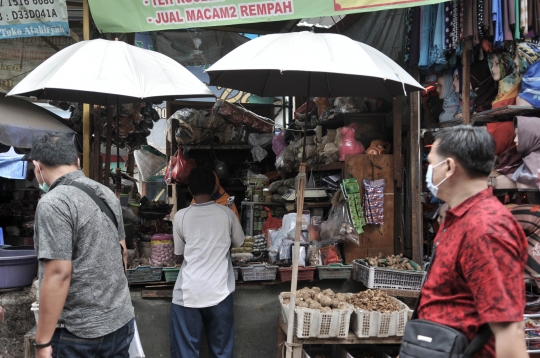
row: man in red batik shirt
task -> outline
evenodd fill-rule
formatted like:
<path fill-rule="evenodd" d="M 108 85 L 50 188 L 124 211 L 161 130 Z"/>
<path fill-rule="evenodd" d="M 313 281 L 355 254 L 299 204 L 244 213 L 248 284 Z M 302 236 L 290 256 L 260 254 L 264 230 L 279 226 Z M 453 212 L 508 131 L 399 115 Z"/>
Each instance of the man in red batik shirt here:
<path fill-rule="evenodd" d="M 528 357 L 525 344 L 523 316 L 525 301 L 525 291 L 523 273 L 527 257 L 527 241 L 519 224 L 512 215 L 493 195 L 487 184 L 487 179 L 494 164 L 494 140 L 484 128 L 463 125 L 444 129 L 435 134 L 436 139 L 428 157 L 430 166 L 426 180 L 429 190 L 437 197 L 449 204 L 449 208 L 435 240 L 437 246 L 435 259 L 427 280 L 422 289 L 422 296 L 418 311 L 418 318 L 449 326 L 464 333 L 471 341 L 483 324 L 488 323 L 493 334 L 483 347 L 473 357 L 522 358 Z"/>

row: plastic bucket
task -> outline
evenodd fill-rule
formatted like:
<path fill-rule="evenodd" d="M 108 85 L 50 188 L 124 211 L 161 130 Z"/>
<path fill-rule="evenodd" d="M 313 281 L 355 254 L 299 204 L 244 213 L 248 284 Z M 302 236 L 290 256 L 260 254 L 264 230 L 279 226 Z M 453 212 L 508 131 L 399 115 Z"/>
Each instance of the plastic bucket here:
<path fill-rule="evenodd" d="M 0 251 L 0 289 L 31 286 L 34 279 L 37 275 L 38 267 L 38 262 L 36 252 L 33 250 L 8 250 L 4 249 Z"/>

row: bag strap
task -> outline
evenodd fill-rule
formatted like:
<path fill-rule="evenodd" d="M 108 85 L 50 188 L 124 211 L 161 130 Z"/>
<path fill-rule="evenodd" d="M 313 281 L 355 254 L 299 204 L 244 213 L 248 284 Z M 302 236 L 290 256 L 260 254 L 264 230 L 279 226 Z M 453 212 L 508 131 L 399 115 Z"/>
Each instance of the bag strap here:
<path fill-rule="evenodd" d="M 81 190 L 87 194 L 96 204 L 105 215 L 109 218 L 116 228 L 118 228 L 118 222 L 113 212 L 107 203 L 101 198 L 92 190 L 87 186 L 83 184 L 70 179 L 69 179 L 59 184 L 62 185 L 66 185 L 73 186 Z"/>
<path fill-rule="evenodd" d="M 463 358 L 468 358 L 473 356 L 476 351 L 480 350 L 484 346 L 491 336 L 492 332 L 490 326 L 486 323 L 479 328 L 479 330 L 473 339 L 469 344 L 463 355 Z M 424 285 L 428 278 L 429 273 L 434 262 L 436 250 L 438 246 L 438 242 L 434 247 L 431 256 L 430 261 L 427 268 L 426 273 L 414 310 L 410 320 L 418 319 L 418 309 L 422 295 L 422 289 Z"/>

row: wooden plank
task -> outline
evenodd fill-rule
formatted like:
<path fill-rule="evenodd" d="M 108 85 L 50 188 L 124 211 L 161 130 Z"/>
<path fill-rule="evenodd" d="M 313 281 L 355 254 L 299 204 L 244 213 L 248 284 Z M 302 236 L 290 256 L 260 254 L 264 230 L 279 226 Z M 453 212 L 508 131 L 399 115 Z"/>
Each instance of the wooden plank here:
<path fill-rule="evenodd" d="M 173 296 L 173 290 L 142 290 L 141 295 L 142 298 L 172 298 Z"/>
<path fill-rule="evenodd" d="M 470 112 L 470 79 L 471 57 L 471 49 L 465 49 L 463 55 L 462 89 L 462 100 L 463 106 L 462 111 L 464 124 L 470 124 L 471 113 Z"/>
<path fill-rule="evenodd" d="M 402 188 L 402 169 L 403 167 L 402 156 L 402 100 L 401 96 L 394 99 L 394 111 L 393 134 L 394 174 L 395 184 L 397 188 Z"/>
<path fill-rule="evenodd" d="M 364 233 L 360 235 L 360 245 L 356 245 L 352 243 L 344 243 L 344 249 L 345 263 L 352 263 L 353 259 L 364 258 L 372 251 L 381 252 L 388 254 L 394 254 L 394 228 L 395 224 L 394 219 L 394 164 L 393 155 L 351 155 L 346 158 L 345 165 L 345 176 L 351 175 L 356 178 L 361 186 L 364 178 L 385 179 L 384 214 L 384 225 L 368 225 L 364 227 Z M 372 164 L 381 168 L 374 168 L 372 171 Z"/>
<path fill-rule="evenodd" d="M 411 102 L 410 107 L 411 114 L 410 117 L 410 132 L 409 149 L 410 157 L 409 161 L 410 165 L 409 172 L 409 194 L 411 206 L 411 211 L 410 215 L 411 221 L 411 228 L 409 236 L 412 241 L 412 259 L 417 262 L 422 263 L 423 240 L 422 235 L 422 207 L 420 194 L 422 190 L 422 180 L 420 144 L 420 92 L 415 92 L 410 95 Z"/>
<path fill-rule="evenodd" d="M 126 169 L 127 174 L 133 177 L 134 175 L 134 169 L 135 161 L 133 152 L 128 154 L 128 159 Z"/>

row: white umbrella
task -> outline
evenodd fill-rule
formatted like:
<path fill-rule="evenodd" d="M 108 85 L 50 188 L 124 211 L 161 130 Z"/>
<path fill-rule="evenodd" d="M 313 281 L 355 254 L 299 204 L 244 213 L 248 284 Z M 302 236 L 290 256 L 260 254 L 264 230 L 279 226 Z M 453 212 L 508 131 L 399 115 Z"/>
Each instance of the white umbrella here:
<path fill-rule="evenodd" d="M 163 54 L 129 45 L 123 42 L 98 39 L 79 42 L 60 51 L 45 61 L 21 81 L 8 95 L 32 96 L 36 98 L 103 105 L 117 105 L 117 113 L 120 113 L 120 103 L 172 100 L 180 98 L 207 97 L 215 97 L 208 87 L 181 65 Z M 119 174 L 119 148 L 117 144 L 117 178 Z M 119 127 L 119 114 L 116 118 L 116 128 Z M 116 131 L 118 144 L 118 129 Z"/>
<path fill-rule="evenodd" d="M 191 97 L 212 97 L 216 96 L 204 84 L 179 63 L 166 56 L 156 52 L 139 48 L 122 42 L 98 39 L 79 42 L 64 49 L 52 56 L 35 69 L 10 91 L 8 95 L 32 96 L 45 99 L 104 105 L 112 105 L 118 102 L 127 103 L 140 101 L 167 100 Z"/>
<path fill-rule="evenodd" d="M 266 97 L 289 95 L 291 96 L 304 95 L 308 92 L 313 96 L 327 97 L 356 96 L 395 97 L 413 91 L 423 90 L 422 86 L 394 61 L 376 49 L 342 35 L 332 34 L 318 34 L 306 31 L 294 33 L 266 35 L 252 40 L 230 52 L 207 70 L 210 78 L 210 84 L 244 91 Z"/>
<path fill-rule="evenodd" d="M 8 98 L 0 96 L 0 143 L 10 146 L 21 148 L 30 148 L 36 138 L 45 133 L 50 132 L 73 133 L 75 132 L 65 124 L 65 120 L 49 111 L 23 99 L 15 98 Z"/>
<path fill-rule="evenodd" d="M 352 96 L 394 97 L 424 88 L 396 63 L 376 49 L 341 35 L 331 34 L 318 34 L 311 32 L 266 35 L 252 40 L 232 51 L 207 70 L 212 85 L 241 90 L 264 97 L 289 95 L 293 96 L 307 94 L 308 101 L 310 96 L 329 97 Z M 305 182 L 305 151 L 307 125 L 304 125 L 304 143 L 303 158 L 297 181 L 297 223 L 293 256 L 293 263 L 287 337 L 287 358 L 291 358 L 291 353 L 298 270 L 299 246 Z"/>

